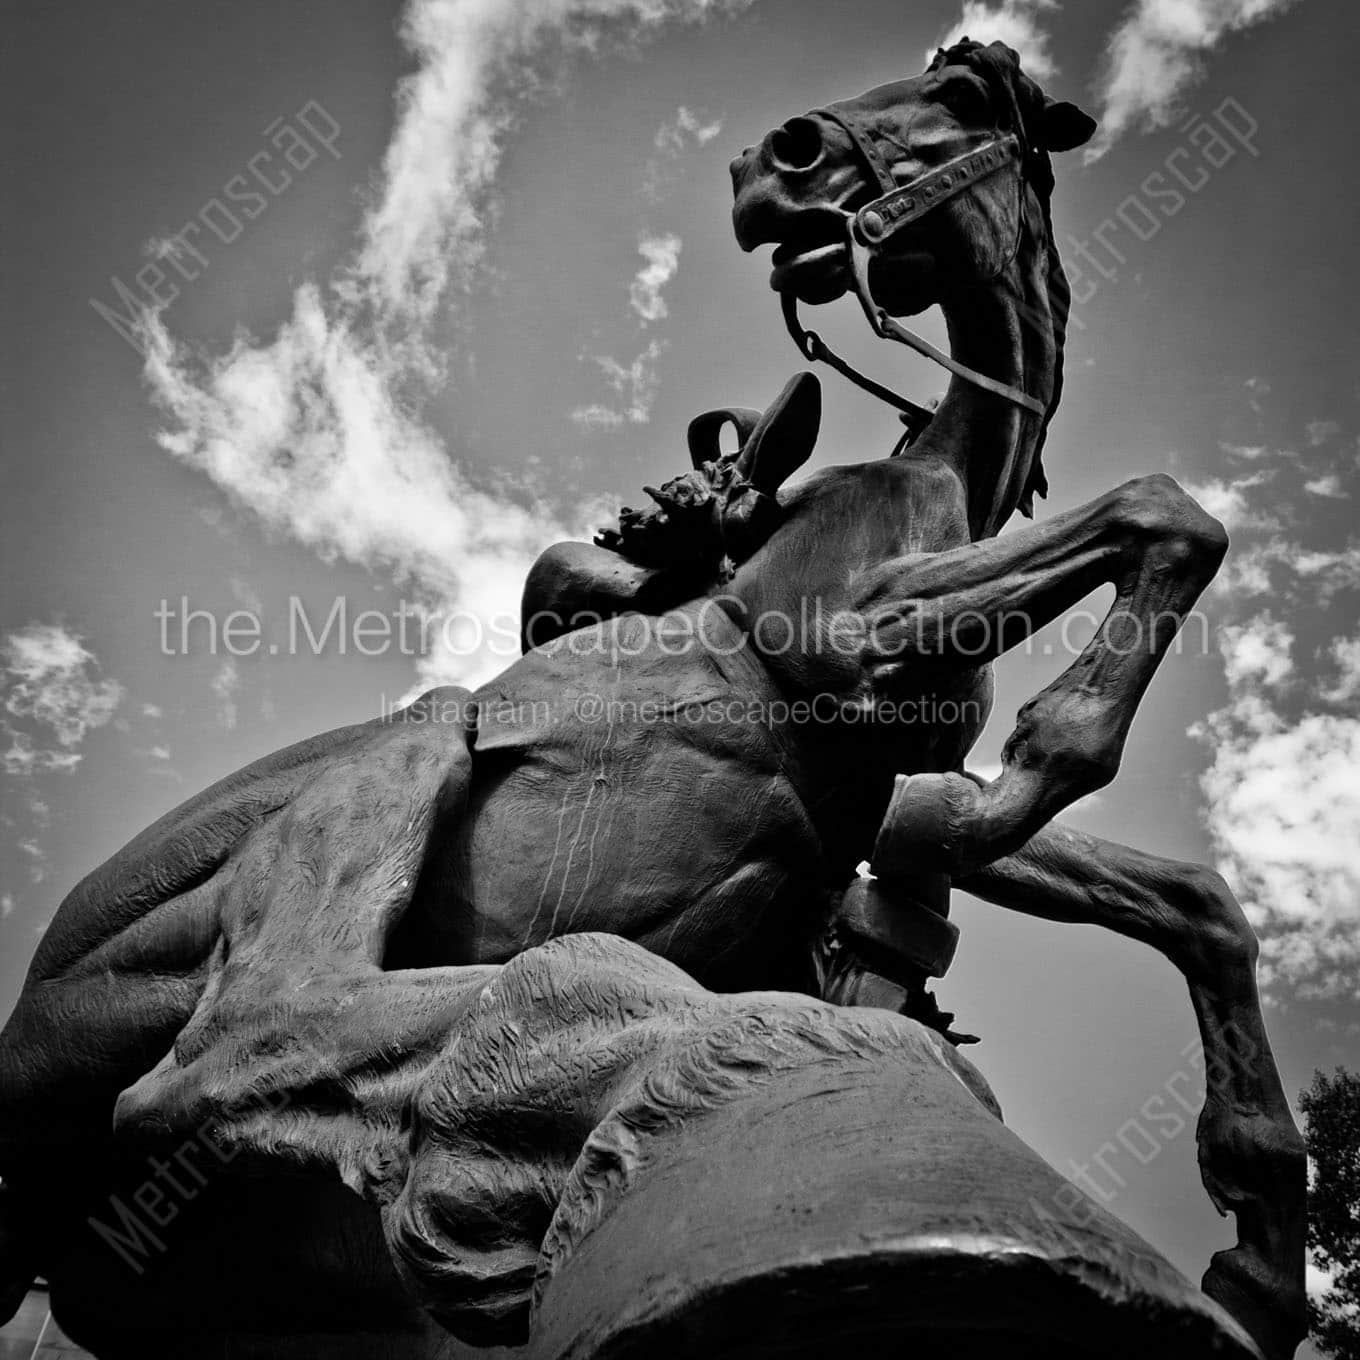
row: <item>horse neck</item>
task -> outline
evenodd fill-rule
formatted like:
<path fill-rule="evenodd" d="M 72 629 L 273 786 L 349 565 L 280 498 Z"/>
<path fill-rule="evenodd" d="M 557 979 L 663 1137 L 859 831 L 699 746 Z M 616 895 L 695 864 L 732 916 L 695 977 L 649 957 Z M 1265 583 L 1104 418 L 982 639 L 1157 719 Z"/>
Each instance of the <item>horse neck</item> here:
<path fill-rule="evenodd" d="M 1059 336 L 1062 320 L 1055 312 L 1055 293 L 1047 237 L 1027 229 L 1020 250 L 998 279 L 955 296 L 944 307 L 952 356 L 974 370 L 1023 391 L 1051 408 L 1057 389 L 1061 350 Z M 1041 418 L 956 376 L 928 428 L 906 456 L 936 456 L 951 466 L 964 486 L 972 540 L 994 535 L 1022 500 L 1045 425 Z M 1027 219 L 1041 220 L 1041 207 L 1032 196 Z"/>

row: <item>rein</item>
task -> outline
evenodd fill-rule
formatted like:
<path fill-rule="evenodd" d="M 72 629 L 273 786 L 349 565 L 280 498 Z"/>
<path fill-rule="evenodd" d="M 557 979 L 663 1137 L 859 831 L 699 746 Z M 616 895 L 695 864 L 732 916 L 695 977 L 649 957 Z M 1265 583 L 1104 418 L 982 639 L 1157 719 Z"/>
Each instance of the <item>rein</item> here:
<path fill-rule="evenodd" d="M 855 291 L 872 330 L 879 338 L 899 341 L 959 377 L 1042 418 L 1047 412 L 1043 403 L 1020 390 L 964 365 L 897 321 L 873 300 L 868 269 L 882 247 L 903 228 L 920 220 L 937 207 L 1012 164 L 1023 166 L 1024 152 L 1019 139 L 1014 133 L 1001 136 L 886 192 L 847 217 L 847 249 Z M 827 364 L 863 390 L 897 409 L 908 431 L 895 453 L 915 442 L 933 416 L 933 412 L 863 374 L 829 346 L 818 333 L 801 326 L 797 298 L 790 290 L 781 294 L 782 314 L 792 339 L 805 358 Z M 839 113 L 826 109 L 817 111 L 843 126 L 883 184 L 889 177 L 851 123 Z M 1017 250 L 1024 218 L 1017 226 Z"/>

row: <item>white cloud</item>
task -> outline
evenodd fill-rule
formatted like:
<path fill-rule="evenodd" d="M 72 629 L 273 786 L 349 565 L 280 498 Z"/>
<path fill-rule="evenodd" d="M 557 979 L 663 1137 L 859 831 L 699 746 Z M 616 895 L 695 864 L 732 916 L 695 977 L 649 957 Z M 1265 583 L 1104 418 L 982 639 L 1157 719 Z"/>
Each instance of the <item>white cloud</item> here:
<path fill-rule="evenodd" d="M 585 428 L 617 428 L 625 423 L 644 424 L 649 421 L 659 385 L 658 363 L 666 347 L 665 342 L 654 338 L 641 353 L 627 366 L 608 356 L 592 356 L 611 388 L 622 400 L 620 407 L 612 407 L 597 403 L 573 410 L 570 417 Z"/>
<path fill-rule="evenodd" d="M 1228 480 L 1212 478 L 1200 483 L 1189 483 L 1185 489 L 1212 515 L 1222 521 L 1227 529 L 1274 527 L 1273 517 L 1256 510 L 1250 506 L 1248 492 L 1270 480 L 1271 473 L 1260 471 L 1245 476 Z"/>
<path fill-rule="evenodd" d="M 1290 564 L 1297 574 L 1314 585 L 1319 603 L 1327 606 L 1338 592 L 1360 588 L 1360 541 L 1352 540 L 1344 548 L 1329 550 L 1295 549 Z"/>
<path fill-rule="evenodd" d="M 109 723 L 124 693 L 116 680 L 98 678 L 98 661 L 79 636 L 59 624 L 34 624 L 9 634 L 0 647 L 0 681 L 3 685 L 5 719 L 0 719 L 0 732 L 10 744 L 1 757 L 6 774 L 22 776 L 74 768 L 81 758 L 78 749 L 88 732 Z"/>
<path fill-rule="evenodd" d="M 61 751 L 54 748 L 39 747 L 30 735 L 5 726 L 4 735 L 9 744 L 0 756 L 6 775 L 26 777 L 32 774 L 72 770 L 80 763 L 81 755 L 77 752 Z"/>
<path fill-rule="evenodd" d="M 160 440 L 173 455 L 202 472 L 269 527 L 304 543 L 324 558 L 343 557 L 406 584 L 431 619 L 462 609 L 485 619 L 515 611 L 525 571 L 543 545 L 570 532 L 573 517 L 472 482 L 418 415 L 421 401 L 441 369 L 429 332 L 452 282 L 469 280 L 481 257 L 485 220 L 504 146 L 526 104 L 571 57 L 641 40 L 666 23 L 700 21 L 744 8 L 746 0 L 409 0 L 401 35 L 419 64 L 398 88 L 396 124 L 384 157 L 379 191 L 352 261 L 327 289 L 308 282 L 295 292 L 292 315 L 267 342 L 241 335 L 226 354 L 199 359 L 168 333 L 158 312 L 143 317 L 147 383 L 171 424 Z M 505 659 L 482 649 L 458 660 L 443 652 L 418 666 L 423 680 L 478 682 L 501 668 Z M 647 419 L 654 390 L 655 353 L 648 352 L 621 374 L 629 421 Z"/>
<path fill-rule="evenodd" d="M 709 119 L 702 113 L 681 104 L 673 118 L 663 122 L 654 135 L 653 143 L 656 154 L 649 159 L 644 170 L 641 190 L 644 197 L 658 203 L 675 179 L 675 163 L 688 147 L 706 145 L 718 136 L 722 129 L 722 120 L 717 118 Z"/>
<path fill-rule="evenodd" d="M 1178 113 L 1183 95 L 1200 79 L 1206 58 L 1228 34 L 1253 26 L 1287 10 L 1296 0 L 1136 0 L 1107 41 L 1104 70 L 1099 82 L 1101 105 L 1098 138 L 1085 149 L 1087 162 L 1101 158 L 1118 138 L 1134 128 L 1155 129 L 1168 125 Z"/>
<path fill-rule="evenodd" d="M 1320 690 L 1320 696 L 1325 702 L 1339 706 L 1355 704 L 1360 698 L 1360 637 L 1352 638 L 1341 636 L 1333 639 L 1328 650 L 1330 659 L 1336 671 L 1335 679 Z"/>
<path fill-rule="evenodd" d="M 659 361 L 667 345 L 654 337 L 636 358 L 626 365 L 607 355 L 590 356 L 601 371 L 608 385 L 620 400 L 614 403 L 594 402 L 573 409 L 570 414 L 574 423 L 585 429 L 598 430 L 616 429 L 626 424 L 644 424 L 649 421 L 659 385 Z M 642 235 L 638 249 L 645 262 L 630 284 L 630 306 L 646 326 L 664 319 L 668 311 L 662 292 L 677 272 L 682 238 L 671 233 L 662 235 Z"/>
<path fill-rule="evenodd" d="M 1287 563 L 1301 550 L 1297 544 L 1292 544 L 1281 537 L 1276 536 L 1264 542 L 1233 546 L 1224 565 L 1211 588 L 1215 596 L 1248 598 L 1270 594 L 1277 568 Z"/>
<path fill-rule="evenodd" d="M 630 287 L 630 306 L 645 323 L 653 323 L 668 316 L 668 309 L 661 292 L 677 273 L 682 242 L 678 234 L 669 233 L 656 236 L 643 236 L 639 241 L 638 249 L 645 262 L 634 278 Z"/>
<path fill-rule="evenodd" d="M 1341 432 L 1342 427 L 1339 422 L 1329 419 L 1316 419 L 1308 422 L 1305 428 L 1308 442 L 1311 447 L 1319 447 L 1333 439 Z"/>
<path fill-rule="evenodd" d="M 47 859 L 46 852 L 36 839 L 28 838 L 16 841 L 16 849 L 29 860 L 29 880 L 36 885 L 45 881 L 47 874 Z"/>
<path fill-rule="evenodd" d="M 1039 82 L 1049 78 L 1057 72 L 1049 47 L 1049 36 L 1041 24 L 1041 16 L 1060 7 L 1054 0 L 964 0 L 959 21 L 951 27 L 939 41 L 939 46 L 948 47 L 966 37 L 985 43 L 1001 41 L 1019 52 L 1025 72 Z"/>
<path fill-rule="evenodd" d="M 1214 482 L 1205 502 L 1248 533 L 1248 544 L 1231 552 L 1217 595 L 1234 619 L 1219 632 L 1227 701 L 1191 732 L 1212 749 L 1211 764 L 1202 777 L 1206 823 L 1216 863 L 1235 890 L 1261 938 L 1261 982 L 1272 993 L 1328 1000 L 1360 998 L 1360 719 L 1354 702 L 1360 695 L 1360 637 L 1331 636 L 1323 668 L 1309 662 L 1322 651 L 1317 631 L 1332 622 L 1330 607 L 1337 592 L 1360 588 L 1360 544 L 1316 548 L 1284 536 L 1278 523 L 1303 524 L 1307 485 L 1295 460 L 1282 455 L 1250 476 Z M 1265 527 L 1269 536 L 1252 540 L 1252 532 Z"/>
<path fill-rule="evenodd" d="M 229 731 L 234 730 L 237 723 L 238 712 L 235 698 L 240 686 L 239 666 L 235 658 L 228 657 L 216 671 L 209 686 L 217 700 L 217 720 L 220 726 Z"/>
<path fill-rule="evenodd" d="M 1288 627 L 1263 613 L 1246 624 L 1224 626 L 1220 638 L 1220 647 L 1224 660 L 1225 677 L 1231 689 L 1256 681 L 1273 688 L 1282 684 L 1293 674 L 1292 650 L 1295 639 Z"/>
<path fill-rule="evenodd" d="M 386 308 L 428 315 L 443 294 L 451 267 L 461 271 L 476 263 L 482 236 L 485 195 L 494 183 L 505 141 L 530 93 L 542 84 L 541 62 L 557 46 L 569 53 L 593 53 L 609 42 L 637 41 L 669 21 L 696 21 L 745 8 L 746 0 L 413 0 L 403 14 L 402 37 L 419 62 L 419 70 L 404 80 L 398 90 L 398 123 L 384 157 L 382 199 L 368 218 L 356 275 Z"/>
<path fill-rule="evenodd" d="M 1207 825 L 1218 862 L 1262 939 L 1262 983 L 1270 989 L 1286 983 L 1301 997 L 1360 999 L 1360 718 L 1308 711 L 1296 719 L 1287 718 L 1245 682 L 1230 688 L 1229 702 L 1197 732 L 1214 746 L 1213 762 L 1201 779 L 1207 805 Z"/>
<path fill-rule="evenodd" d="M 1335 499 L 1349 499 L 1349 492 L 1342 487 L 1339 475 L 1331 472 L 1305 482 L 1304 489 L 1310 494 L 1321 497 Z"/>
<path fill-rule="evenodd" d="M 15 902 L 13 897 L 10 893 L 5 893 L 0 896 L 0 921 L 6 920 L 13 914 L 15 907 Z"/>
<path fill-rule="evenodd" d="M 704 146 L 718 136 L 722 129 L 722 120 L 717 118 L 706 120 L 704 113 L 691 110 L 688 106 L 682 105 L 677 108 L 675 117 L 659 126 L 654 138 L 654 145 L 658 151 L 678 153 L 689 143 Z"/>
<path fill-rule="evenodd" d="M 571 417 L 575 423 L 586 429 L 616 429 L 625 423 L 625 416 L 617 411 L 600 403 L 594 403 L 574 409 L 571 413 Z"/>

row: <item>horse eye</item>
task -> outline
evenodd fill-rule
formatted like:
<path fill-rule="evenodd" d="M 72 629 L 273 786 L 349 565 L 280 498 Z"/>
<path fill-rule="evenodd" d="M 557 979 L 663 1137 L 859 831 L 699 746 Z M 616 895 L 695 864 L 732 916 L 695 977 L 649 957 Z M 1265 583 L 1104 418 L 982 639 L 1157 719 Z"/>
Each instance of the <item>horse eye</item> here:
<path fill-rule="evenodd" d="M 979 86 L 971 81 L 958 81 L 945 86 L 941 92 L 941 100 L 951 112 L 961 119 L 983 119 L 988 112 L 988 99 Z"/>

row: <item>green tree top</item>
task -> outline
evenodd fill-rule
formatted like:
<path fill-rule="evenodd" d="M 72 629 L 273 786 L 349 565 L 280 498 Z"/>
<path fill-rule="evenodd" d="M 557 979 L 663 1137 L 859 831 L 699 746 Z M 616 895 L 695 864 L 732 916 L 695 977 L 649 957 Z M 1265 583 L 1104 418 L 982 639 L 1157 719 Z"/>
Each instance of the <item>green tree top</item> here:
<path fill-rule="evenodd" d="M 1308 1242 L 1314 1261 L 1331 1275 L 1333 1283 L 1325 1295 L 1310 1302 L 1313 1336 L 1320 1349 L 1343 1360 L 1360 1360 L 1360 1075 L 1339 1067 L 1332 1077 L 1317 1070 L 1311 1087 L 1300 1095 L 1300 1105 L 1306 1121 L 1306 1143 L 1313 1167 L 1308 1196 L 1309 1214 Z"/>

